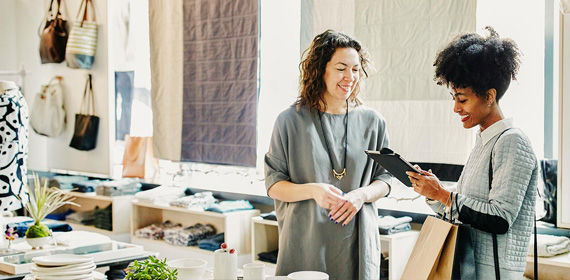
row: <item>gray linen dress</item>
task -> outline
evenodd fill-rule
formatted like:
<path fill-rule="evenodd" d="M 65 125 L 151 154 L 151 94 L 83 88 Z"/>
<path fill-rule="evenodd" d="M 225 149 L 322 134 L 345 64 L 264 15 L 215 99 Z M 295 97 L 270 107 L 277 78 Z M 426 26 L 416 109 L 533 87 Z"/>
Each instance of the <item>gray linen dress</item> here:
<path fill-rule="evenodd" d="M 277 118 L 268 152 L 265 157 L 265 178 L 267 190 L 280 181 L 288 181 L 298 184 L 318 182 L 332 184 L 346 193 L 358 188 L 368 186 L 373 180 L 382 180 L 390 184 L 391 175 L 365 156 L 364 150 L 378 150 L 388 146 L 388 136 L 384 118 L 373 110 L 362 105 L 348 111 L 348 139 L 346 175 L 339 181 L 333 175 L 317 112 L 302 107 L 297 111 L 294 105 L 282 112 Z M 274 200 L 279 231 L 279 250 L 277 262 L 276 275 L 286 275 L 292 272 L 306 270 L 322 271 L 328 273 L 331 279 L 379 279 L 380 245 L 377 221 L 377 210 L 373 203 L 366 203 L 352 221 L 345 227 L 330 221 L 328 214 L 329 210 L 319 207 L 314 200 L 309 200 L 291 203 Z M 334 165 L 337 171 L 342 171 L 344 154 L 345 114 L 335 114 L 323 113 L 322 118 Z"/>

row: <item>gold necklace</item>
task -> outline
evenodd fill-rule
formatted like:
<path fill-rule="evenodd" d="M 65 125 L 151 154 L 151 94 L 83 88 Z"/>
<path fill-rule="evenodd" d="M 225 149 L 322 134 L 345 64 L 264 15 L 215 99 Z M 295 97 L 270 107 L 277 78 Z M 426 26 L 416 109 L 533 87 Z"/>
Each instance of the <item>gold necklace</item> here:
<path fill-rule="evenodd" d="M 346 109 L 345 118 L 345 138 L 344 153 L 344 157 L 343 168 L 341 172 L 338 172 L 335 170 L 331 154 L 329 147 L 328 141 L 326 136 L 322 119 L 322 112 L 318 111 L 321 128 L 323 135 L 324 140 L 327 153 L 327 154 L 329 158 L 332 170 L 333 175 L 339 180 L 341 180 L 346 174 L 347 147 L 348 131 L 348 114 L 349 110 L 348 105 L 348 100 L 346 100 L 346 105 L 347 105 Z"/>

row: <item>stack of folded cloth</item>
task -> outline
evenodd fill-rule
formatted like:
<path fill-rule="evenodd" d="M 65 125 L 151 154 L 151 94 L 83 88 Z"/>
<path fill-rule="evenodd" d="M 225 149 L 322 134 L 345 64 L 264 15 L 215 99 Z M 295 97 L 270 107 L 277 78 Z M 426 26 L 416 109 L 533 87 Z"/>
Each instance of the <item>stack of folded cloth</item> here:
<path fill-rule="evenodd" d="M 537 253 L 539 257 L 548 257 L 566 253 L 570 251 L 570 238 L 563 236 L 558 236 L 542 234 L 537 234 Z M 528 253 L 530 256 L 534 256 L 534 236 L 531 236 L 530 241 Z"/>
<path fill-rule="evenodd" d="M 202 211 L 207 208 L 211 205 L 217 202 L 217 201 L 214 197 L 212 192 L 200 192 L 193 195 L 182 197 L 168 203 L 172 206 L 190 209 L 200 210 Z"/>
<path fill-rule="evenodd" d="M 95 215 L 95 209 L 90 211 L 77 212 L 69 214 L 65 219 L 67 221 L 73 223 L 81 224 L 86 225 L 92 225 L 94 221 Z"/>
<path fill-rule="evenodd" d="M 399 218 L 396 218 L 392 216 L 382 216 L 384 217 L 379 217 L 378 221 L 378 225 L 380 234 L 387 235 L 402 232 L 409 231 L 411 228 L 410 222 L 412 221 L 412 218 L 408 216 L 404 216 Z"/>
<path fill-rule="evenodd" d="M 214 251 L 220 248 L 221 244 L 224 243 L 224 233 L 219 233 L 198 241 L 198 247 L 201 249 L 209 250 L 210 251 Z"/>
<path fill-rule="evenodd" d="M 258 254 L 259 260 L 261 261 L 268 262 L 276 264 L 278 252 L 278 250 L 274 250 L 276 251 L 267 252 L 263 252 Z"/>
<path fill-rule="evenodd" d="M 162 240 L 164 237 L 164 231 L 168 229 L 177 229 L 182 228 L 182 225 L 178 223 L 179 224 L 174 224 L 169 221 L 159 224 L 154 224 L 138 229 L 135 233 L 136 237 L 157 240 Z"/>
<path fill-rule="evenodd" d="M 130 178 L 124 178 L 119 180 L 105 181 L 100 184 L 96 187 L 96 195 L 111 196 L 131 195 L 140 191 L 141 187 L 141 183 L 138 180 Z"/>
<path fill-rule="evenodd" d="M 223 201 L 218 203 L 212 204 L 204 210 L 211 211 L 221 213 L 234 212 L 232 211 L 248 210 L 253 209 L 253 207 L 249 201 L 245 200 L 237 200 L 233 201 Z"/>
<path fill-rule="evenodd" d="M 142 202 L 154 203 L 159 202 L 169 202 L 177 199 L 184 196 L 184 189 L 179 187 L 169 186 L 160 186 L 146 191 L 142 191 L 135 194 L 136 199 Z"/>
<path fill-rule="evenodd" d="M 53 212 L 50 214 L 46 215 L 46 218 L 49 219 L 55 220 L 62 221 L 66 220 L 66 217 L 75 212 L 73 209 L 68 209 L 61 212 Z"/>
<path fill-rule="evenodd" d="M 164 231 L 164 238 L 166 242 L 172 245 L 183 246 L 192 246 L 196 245 L 199 240 L 206 238 L 215 234 L 216 232 L 215 228 L 210 224 L 203 225 L 199 223 L 192 226 L 182 229 L 169 229 Z"/>
<path fill-rule="evenodd" d="M 276 212 L 274 211 L 267 213 L 263 213 L 259 215 L 263 218 L 263 219 L 276 221 L 277 220 L 276 216 Z"/>
<path fill-rule="evenodd" d="M 59 183 L 59 188 L 63 190 L 71 190 L 74 188 L 72 184 L 72 183 L 77 182 L 87 181 L 89 177 L 83 176 L 76 176 L 56 175 L 58 176 L 54 176 L 51 178 L 55 180 Z"/>
<path fill-rule="evenodd" d="M 73 189 L 72 191 L 86 193 L 95 192 L 95 188 L 103 182 L 102 180 L 85 180 L 87 181 L 76 182 L 72 183 Z"/>
<path fill-rule="evenodd" d="M 103 209 L 100 209 L 96 207 L 94 215 L 94 220 L 93 225 L 97 228 L 103 229 L 107 230 L 112 231 L 112 205 L 110 205 Z"/>

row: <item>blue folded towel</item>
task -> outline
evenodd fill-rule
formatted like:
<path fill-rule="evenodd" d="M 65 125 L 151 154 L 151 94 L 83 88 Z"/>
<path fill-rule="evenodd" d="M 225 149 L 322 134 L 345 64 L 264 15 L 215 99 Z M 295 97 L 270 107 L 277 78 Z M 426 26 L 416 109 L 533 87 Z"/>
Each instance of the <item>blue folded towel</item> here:
<path fill-rule="evenodd" d="M 9 223 L 7 226 L 14 229 L 14 232 L 18 234 L 19 237 L 24 237 L 26 232 L 30 226 L 34 225 L 34 221 L 30 221 L 14 223 Z M 64 223 L 50 222 L 46 222 L 42 221 L 42 223 L 46 225 L 48 228 L 54 232 L 68 232 L 72 230 L 71 226 L 68 224 Z"/>
<path fill-rule="evenodd" d="M 253 207 L 249 201 L 245 200 L 236 200 L 234 201 L 223 201 L 218 203 L 212 204 L 205 209 L 207 211 L 211 211 L 220 213 L 224 213 L 243 210 L 248 210 L 253 209 Z"/>
<path fill-rule="evenodd" d="M 204 239 L 198 241 L 198 248 L 203 249 L 211 251 L 216 251 L 214 250 L 220 249 L 221 244 L 224 243 L 224 233 L 220 233 Z"/>

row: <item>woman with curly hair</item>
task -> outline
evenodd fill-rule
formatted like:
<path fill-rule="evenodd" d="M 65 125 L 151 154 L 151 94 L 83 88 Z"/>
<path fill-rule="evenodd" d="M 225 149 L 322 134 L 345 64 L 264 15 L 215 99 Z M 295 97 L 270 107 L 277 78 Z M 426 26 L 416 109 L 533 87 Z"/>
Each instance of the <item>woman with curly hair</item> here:
<path fill-rule="evenodd" d="M 358 98 L 361 80 L 367 75 L 368 58 L 359 42 L 342 33 L 328 30 L 315 37 L 310 47 L 305 52 L 301 63 L 300 92 L 296 103 L 281 113 L 276 120 L 269 150 L 265 157 L 265 179 L 268 195 L 274 199 L 280 235 L 276 275 L 286 275 L 291 272 L 305 270 L 322 271 L 328 273 L 331 279 L 379 279 L 380 249 L 379 233 L 377 223 L 377 210 L 372 202 L 387 195 L 390 190 L 388 183 L 391 177 L 386 171 L 367 159 L 364 150 L 378 150 L 389 145 L 385 119 L 373 110 L 362 105 Z"/>
<path fill-rule="evenodd" d="M 526 263 L 526 256 L 533 226 L 535 200 L 537 187 L 538 164 L 529 139 L 521 130 L 513 126 L 512 120 L 504 118 L 499 102 L 518 72 L 520 51 L 513 40 L 501 38 L 492 28 L 486 27 L 490 34 L 486 37 L 471 33 L 463 35 L 455 39 L 443 50 L 439 53 L 435 61 L 435 79 L 438 84 L 450 87 L 454 105 L 454 112 L 460 116 L 464 128 L 479 127 L 475 145 L 464 167 L 458 183 L 456 192 L 450 192 L 444 189 L 436 176 L 429 171 L 422 171 L 422 175 L 408 173 L 415 191 L 425 196 L 435 211 L 443 204 L 452 208 L 452 217 L 471 226 L 471 238 L 474 246 L 476 279 L 522 279 Z"/>

